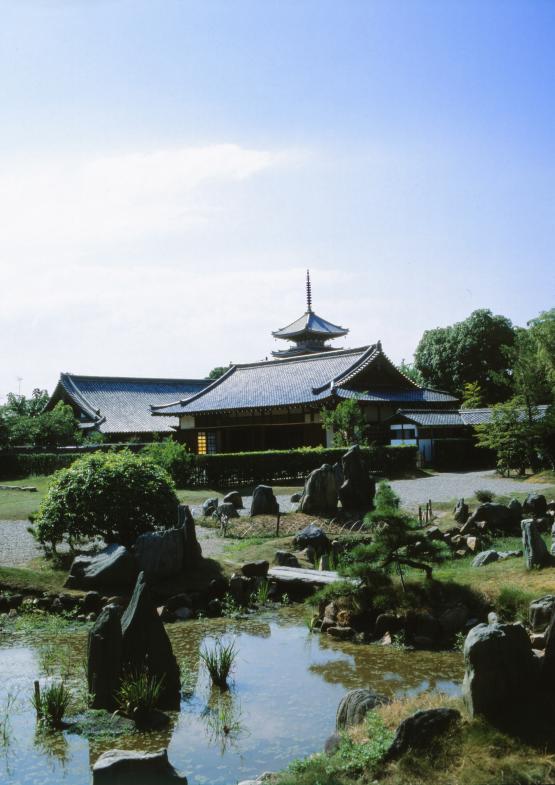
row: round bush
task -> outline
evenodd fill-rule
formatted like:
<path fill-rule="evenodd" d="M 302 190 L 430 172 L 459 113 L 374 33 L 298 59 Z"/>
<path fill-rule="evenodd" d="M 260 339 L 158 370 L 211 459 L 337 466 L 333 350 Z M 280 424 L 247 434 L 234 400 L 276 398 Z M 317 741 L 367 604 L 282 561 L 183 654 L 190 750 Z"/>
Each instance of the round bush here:
<path fill-rule="evenodd" d="M 130 546 L 139 534 L 159 528 L 167 528 L 176 525 L 178 500 L 173 482 L 167 472 L 153 463 L 124 450 L 120 452 L 91 454 L 78 459 L 71 466 L 56 473 L 34 519 L 34 534 L 44 546 L 50 545 L 55 552 L 56 545 L 65 539 L 71 543 L 100 536 L 106 542 Z"/>

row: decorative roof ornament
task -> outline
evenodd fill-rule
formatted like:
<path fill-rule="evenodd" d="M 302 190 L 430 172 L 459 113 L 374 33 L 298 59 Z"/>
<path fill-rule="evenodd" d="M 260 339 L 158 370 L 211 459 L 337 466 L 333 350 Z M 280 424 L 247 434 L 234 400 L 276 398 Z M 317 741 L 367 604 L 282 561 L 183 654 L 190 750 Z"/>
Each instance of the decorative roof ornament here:
<path fill-rule="evenodd" d="M 311 271 L 307 270 L 306 279 L 306 302 L 307 308 L 304 314 L 292 323 L 272 333 L 275 338 L 291 341 L 294 345 L 287 349 L 272 352 L 273 357 L 280 358 L 311 354 L 333 350 L 337 347 L 327 345 L 326 341 L 347 335 L 349 330 L 319 317 L 312 309 L 312 294 L 310 276 Z"/>

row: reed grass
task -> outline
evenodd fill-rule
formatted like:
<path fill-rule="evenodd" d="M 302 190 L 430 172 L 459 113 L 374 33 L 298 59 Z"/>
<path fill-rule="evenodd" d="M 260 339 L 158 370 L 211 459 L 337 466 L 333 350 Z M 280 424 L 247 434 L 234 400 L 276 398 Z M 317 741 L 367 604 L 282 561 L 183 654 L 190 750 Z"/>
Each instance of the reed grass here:
<path fill-rule="evenodd" d="M 233 668 L 238 653 L 234 641 L 226 643 L 220 638 L 216 638 L 211 649 L 205 646 L 200 652 L 200 657 L 207 669 L 211 678 L 213 684 L 223 690 L 228 689 L 228 678 Z"/>
<path fill-rule="evenodd" d="M 36 688 L 32 698 L 32 703 L 35 709 L 38 720 L 54 728 L 60 728 L 65 713 L 71 700 L 71 696 L 63 681 L 56 683 L 52 683 L 46 687 L 41 691 L 40 687 Z"/>
<path fill-rule="evenodd" d="M 140 721 L 149 715 L 158 705 L 164 681 L 164 675 L 158 677 L 150 674 L 145 670 L 125 674 L 115 695 L 116 705 L 124 715 L 136 721 Z"/>

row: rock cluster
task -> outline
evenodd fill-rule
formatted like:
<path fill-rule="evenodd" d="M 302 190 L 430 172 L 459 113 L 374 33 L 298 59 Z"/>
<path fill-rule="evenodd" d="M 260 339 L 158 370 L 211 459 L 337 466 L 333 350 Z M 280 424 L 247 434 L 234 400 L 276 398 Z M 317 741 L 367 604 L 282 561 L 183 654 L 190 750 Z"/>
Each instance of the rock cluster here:
<path fill-rule="evenodd" d="M 312 471 L 306 481 L 300 501 L 299 510 L 308 514 L 331 516 L 336 512 L 339 500 L 344 512 L 363 514 L 372 509 L 375 492 L 375 482 L 370 476 L 361 451 L 359 445 L 354 445 L 341 457 L 341 462 L 332 466 L 327 463 Z"/>
<path fill-rule="evenodd" d="M 179 668 L 162 621 L 151 598 L 145 579 L 144 573 L 140 573 L 127 609 L 121 617 L 118 607 L 111 605 L 104 608 L 89 634 L 87 661 L 88 687 L 94 701 L 93 707 L 111 710 L 114 706 L 114 692 L 124 674 L 146 672 L 163 680 L 159 708 L 178 709 L 180 700 L 180 683 Z"/>
<path fill-rule="evenodd" d="M 76 556 L 70 568 L 70 573 L 65 583 L 66 588 L 120 591 L 130 590 L 141 570 L 145 573 L 149 581 L 157 581 L 186 572 L 197 564 L 201 556 L 201 549 L 196 537 L 194 520 L 187 505 L 178 505 L 178 528 L 146 533 L 139 536 L 130 550 L 119 544 L 110 544 L 97 554 Z"/>

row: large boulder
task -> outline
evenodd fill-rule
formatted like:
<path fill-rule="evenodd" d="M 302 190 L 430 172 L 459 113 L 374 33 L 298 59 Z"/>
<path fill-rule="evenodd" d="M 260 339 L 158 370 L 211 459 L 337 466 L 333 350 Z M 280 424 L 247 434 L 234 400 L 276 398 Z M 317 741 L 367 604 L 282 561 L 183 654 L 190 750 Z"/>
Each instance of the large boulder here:
<path fill-rule="evenodd" d="M 517 716 L 523 706 L 529 704 L 536 687 L 537 670 L 529 639 L 524 627 L 519 624 L 479 624 L 471 629 L 464 644 L 465 673 L 463 683 L 463 696 L 471 717 L 481 715 L 494 724 L 506 721 Z"/>
<path fill-rule="evenodd" d="M 257 515 L 277 515 L 279 508 L 277 500 L 270 486 L 262 485 L 258 485 L 254 490 L 251 505 L 250 515 L 253 517 Z"/>
<path fill-rule="evenodd" d="M 398 727 L 392 743 L 385 755 L 385 760 L 392 760 L 398 758 L 411 749 L 422 750 L 430 747 L 437 737 L 443 735 L 456 723 L 462 718 L 460 712 L 454 709 L 446 708 L 436 708 L 432 709 L 419 711 L 402 721 Z"/>
<path fill-rule="evenodd" d="M 527 568 L 531 569 L 535 567 L 539 568 L 555 564 L 555 558 L 550 554 L 546 545 L 538 530 L 535 519 L 526 519 L 521 522 L 522 536 L 525 563 Z"/>
<path fill-rule="evenodd" d="M 121 545 L 111 544 L 95 555 L 79 555 L 74 559 L 70 568 L 70 573 L 65 583 L 66 588 L 81 589 L 100 589 L 128 590 L 133 586 L 139 571 L 135 557 L 128 549 Z"/>
<path fill-rule="evenodd" d="M 458 500 L 453 512 L 454 516 L 454 520 L 461 524 L 465 524 L 468 519 L 469 515 L 469 506 L 465 503 L 463 498 Z"/>
<path fill-rule="evenodd" d="M 300 504 L 299 510 L 307 514 L 333 515 L 337 508 L 338 495 L 336 487 L 335 474 L 331 465 L 324 463 L 321 467 L 312 471 L 306 481 L 302 498 Z"/>
<path fill-rule="evenodd" d="M 183 572 L 184 560 L 184 537 L 181 529 L 169 529 L 164 531 L 148 532 L 138 536 L 132 549 L 140 570 L 144 572 L 149 582 L 165 579 Z"/>
<path fill-rule="evenodd" d="M 269 567 L 269 562 L 265 560 L 259 560 L 243 564 L 241 570 L 243 575 L 249 578 L 256 577 L 266 577 L 268 573 Z"/>
<path fill-rule="evenodd" d="M 88 692 L 93 696 L 91 708 L 111 710 L 115 707 L 114 696 L 119 684 L 121 674 L 122 654 L 122 634 L 120 620 L 120 610 L 114 605 L 108 605 L 102 611 L 89 633 L 87 652 L 87 670 Z"/>
<path fill-rule="evenodd" d="M 292 553 L 285 551 L 279 550 L 275 552 L 274 563 L 279 566 L 296 567 L 300 566 L 299 562 L 296 556 Z"/>
<path fill-rule="evenodd" d="M 366 688 L 357 688 L 349 691 L 341 700 L 338 707 L 336 717 L 336 730 L 343 730 L 351 726 L 360 724 L 364 719 L 367 713 L 375 708 L 388 702 L 386 697 Z"/>
<path fill-rule="evenodd" d="M 187 785 L 187 778 L 178 774 L 174 767 L 169 762 L 166 749 L 150 752 L 133 751 L 116 749 L 105 752 L 97 760 L 92 769 L 93 779 L 93 785 L 154 785 L 176 785 L 180 783 Z"/>
<path fill-rule="evenodd" d="M 530 515 L 535 518 L 540 518 L 546 515 L 547 509 L 547 504 L 545 496 L 541 494 L 533 493 L 528 494 L 523 504 L 522 510 L 524 514 Z"/>
<path fill-rule="evenodd" d="M 530 626 L 533 632 L 543 632 L 549 624 L 555 610 L 555 595 L 546 595 L 531 602 L 529 608 L 529 620 Z"/>
<path fill-rule="evenodd" d="M 217 497 L 212 497 L 205 500 L 202 505 L 202 512 L 204 517 L 210 517 L 214 513 L 218 506 L 219 501 Z"/>
<path fill-rule="evenodd" d="M 179 709 L 180 701 L 180 676 L 177 661 L 173 653 L 171 644 L 146 585 L 144 573 L 140 573 L 132 596 L 128 606 L 121 619 L 122 635 L 122 662 L 124 671 L 133 672 L 148 671 L 152 676 L 163 677 L 163 681 L 159 704 L 162 709 Z"/>
<path fill-rule="evenodd" d="M 354 511 L 365 512 L 372 509 L 375 492 L 375 482 L 370 477 L 361 452 L 359 445 L 353 445 L 342 458 L 342 467 L 344 480 L 340 486 L 338 494 L 343 508 L 348 511 Z"/>
<path fill-rule="evenodd" d="M 489 530 L 505 533 L 511 533 L 516 531 L 520 522 L 520 518 L 505 505 L 496 503 L 485 503 L 480 505 L 470 517 L 461 531 L 461 534 L 466 533 L 467 527 L 469 534 L 472 526 L 480 522 L 485 522 Z"/>
<path fill-rule="evenodd" d="M 331 542 L 323 530 L 313 522 L 297 533 L 294 539 L 294 545 L 299 549 L 312 548 L 317 555 L 329 552 L 331 548 Z"/>

